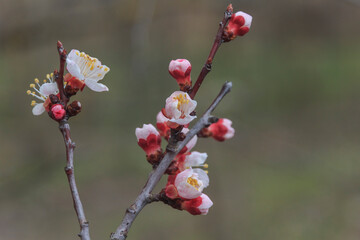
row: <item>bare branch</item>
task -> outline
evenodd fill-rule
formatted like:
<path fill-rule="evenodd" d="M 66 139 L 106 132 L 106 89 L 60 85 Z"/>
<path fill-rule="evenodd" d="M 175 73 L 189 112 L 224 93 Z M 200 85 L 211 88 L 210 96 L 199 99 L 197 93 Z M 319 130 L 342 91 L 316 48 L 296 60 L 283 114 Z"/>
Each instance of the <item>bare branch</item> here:
<path fill-rule="evenodd" d="M 129 230 L 136 217 L 145 206 L 146 205 L 151 202 L 156 201 L 156 195 L 151 195 L 151 193 L 175 157 L 197 133 L 201 131 L 205 127 L 213 123 L 213 116 L 211 116 L 211 113 L 227 93 L 229 93 L 232 87 L 232 82 L 226 82 L 223 86 L 220 92 L 213 102 L 204 114 L 187 134 L 185 139 L 182 141 L 169 141 L 167 148 L 167 152 L 157 168 L 152 171 L 140 195 L 136 198 L 135 203 L 130 206 L 126 211 L 125 215 L 121 224 L 111 236 L 111 240 L 125 240 L 127 236 Z"/>
<path fill-rule="evenodd" d="M 65 62 L 67 57 L 67 53 L 63 46 L 63 45 L 59 40 L 57 43 L 57 47 L 60 59 L 60 67 L 59 71 L 56 71 L 54 72 L 55 80 L 57 83 L 60 95 L 60 98 L 65 108 L 68 101 L 69 100 L 64 91 L 64 74 Z"/>
<path fill-rule="evenodd" d="M 232 15 L 233 11 L 233 10 L 231 3 L 227 8 L 227 10 L 225 11 L 223 20 L 221 22 L 212 47 L 210 51 L 209 55 L 195 83 L 189 94 L 193 100 L 195 96 L 201 85 L 207 74 L 211 71 L 212 65 L 213 60 L 217 51 L 221 45 L 223 41 L 222 37 L 226 26 Z"/>
<path fill-rule="evenodd" d="M 82 204 L 77 187 L 74 174 L 73 154 L 74 154 L 75 143 L 71 141 L 70 131 L 70 127 L 66 119 L 63 119 L 59 124 L 59 128 L 63 136 L 65 144 L 66 150 L 66 155 L 67 161 L 66 165 L 65 170 L 68 180 L 70 187 L 72 197 L 74 206 L 77 216 L 80 227 L 80 233 L 78 234 L 81 240 L 90 240 L 89 228 L 89 224 L 86 219 Z"/>

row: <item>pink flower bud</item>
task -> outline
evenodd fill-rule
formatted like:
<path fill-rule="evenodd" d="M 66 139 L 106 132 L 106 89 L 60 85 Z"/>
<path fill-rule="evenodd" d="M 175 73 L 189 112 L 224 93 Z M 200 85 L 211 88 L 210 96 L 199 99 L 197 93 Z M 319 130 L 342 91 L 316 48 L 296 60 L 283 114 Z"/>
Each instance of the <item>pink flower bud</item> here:
<path fill-rule="evenodd" d="M 220 119 L 215 123 L 210 125 L 208 129 L 209 129 L 213 138 L 219 141 L 223 141 L 227 139 L 229 139 L 233 137 L 235 132 L 234 128 L 232 128 L 232 121 L 228 119 L 224 118 Z"/>
<path fill-rule="evenodd" d="M 191 99 L 189 95 L 185 92 L 180 91 L 176 91 L 166 99 L 166 103 L 165 108 L 163 112 L 164 116 L 168 118 L 168 126 L 175 128 L 179 126 L 180 125 L 184 125 L 189 124 L 192 120 L 196 118 L 196 116 L 189 115 L 195 110 L 197 103 L 196 101 Z"/>
<path fill-rule="evenodd" d="M 206 188 L 209 184 L 209 178 L 207 174 L 204 170 L 200 169 L 191 169 L 191 168 L 184 171 L 183 171 L 176 175 L 175 181 L 174 184 L 177 190 L 179 196 L 186 199 L 192 199 L 196 198 L 200 196 L 204 188 Z"/>
<path fill-rule="evenodd" d="M 51 107 L 51 111 L 53 115 L 56 120 L 59 120 L 63 119 L 66 113 L 66 112 L 61 104 L 56 104 Z"/>
<path fill-rule="evenodd" d="M 163 115 L 162 111 L 160 111 L 157 116 L 156 120 L 157 120 L 156 126 L 161 136 L 165 137 L 167 139 L 169 138 L 170 132 L 170 128 L 167 124 L 167 123 L 169 119 L 168 119 Z"/>
<path fill-rule="evenodd" d="M 230 35 L 230 39 L 234 39 L 237 36 L 242 36 L 249 32 L 251 26 L 252 18 L 250 15 L 241 11 L 239 11 L 232 15 L 231 19 L 230 20 L 226 29 L 227 29 L 227 33 Z"/>
<path fill-rule="evenodd" d="M 152 124 L 144 124 L 142 128 L 136 128 L 136 129 L 135 133 L 138 141 L 138 145 L 145 151 L 148 156 L 153 155 L 151 154 L 158 155 L 160 151 L 161 154 L 161 136 Z"/>
<path fill-rule="evenodd" d="M 206 194 L 200 194 L 202 195 L 194 199 L 188 200 L 183 202 L 181 206 L 182 209 L 188 211 L 190 214 L 195 215 L 205 215 L 208 213 L 209 209 L 213 204 L 213 203 L 210 199 Z"/>
<path fill-rule="evenodd" d="M 181 90 L 185 91 L 191 87 L 192 86 L 190 73 L 192 68 L 191 65 L 189 61 L 185 59 L 175 59 L 177 60 L 172 60 L 169 65 L 169 72 L 176 80 L 181 89 Z"/>

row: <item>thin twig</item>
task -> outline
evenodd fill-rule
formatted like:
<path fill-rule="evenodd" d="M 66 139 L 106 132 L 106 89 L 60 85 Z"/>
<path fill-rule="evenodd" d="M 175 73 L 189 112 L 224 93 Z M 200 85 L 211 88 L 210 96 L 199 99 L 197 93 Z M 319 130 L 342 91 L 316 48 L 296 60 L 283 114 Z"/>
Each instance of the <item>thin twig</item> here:
<path fill-rule="evenodd" d="M 223 86 L 220 92 L 213 102 L 201 118 L 197 122 L 191 130 L 186 134 L 186 138 L 182 141 L 174 141 L 176 142 L 169 141 L 169 145 L 167 147 L 167 152 L 157 168 L 152 171 L 142 191 L 138 196 L 133 204 L 127 209 L 121 225 L 117 228 L 115 233 L 111 234 L 111 240 L 125 240 L 130 228 L 136 217 L 145 206 L 153 200 L 156 201 L 151 193 L 175 157 L 185 146 L 199 131 L 213 122 L 214 118 L 211 113 L 216 107 L 226 94 L 229 93 L 232 87 L 232 82 L 226 82 Z"/>
<path fill-rule="evenodd" d="M 190 96 L 193 100 L 195 96 L 201 85 L 207 74 L 211 71 L 212 65 L 213 60 L 217 51 L 221 45 L 223 41 L 222 37 L 226 26 L 233 13 L 233 9 L 232 4 L 230 4 L 225 11 L 223 20 L 220 23 L 219 28 L 214 41 L 213 45 L 211 49 L 208 57 L 193 87 L 189 92 Z"/>
<path fill-rule="evenodd" d="M 90 240 L 89 228 L 89 224 L 86 219 L 82 204 L 77 187 L 74 174 L 73 156 L 74 152 L 75 144 L 71 139 L 70 132 L 70 127 L 66 119 L 63 119 L 59 124 L 59 128 L 63 136 L 66 148 L 66 155 L 67 161 L 66 165 L 65 170 L 68 180 L 70 187 L 72 197 L 74 206 L 76 212 L 80 227 L 80 231 L 79 236 L 82 240 Z"/>
<path fill-rule="evenodd" d="M 67 56 L 67 53 L 63 46 L 63 45 L 59 40 L 57 43 L 57 47 L 60 59 L 60 67 L 58 73 L 56 70 L 55 73 L 55 80 L 57 83 L 60 95 L 60 98 L 64 105 L 64 107 L 65 109 L 68 101 L 69 100 L 64 91 L 64 72 L 65 64 Z"/>

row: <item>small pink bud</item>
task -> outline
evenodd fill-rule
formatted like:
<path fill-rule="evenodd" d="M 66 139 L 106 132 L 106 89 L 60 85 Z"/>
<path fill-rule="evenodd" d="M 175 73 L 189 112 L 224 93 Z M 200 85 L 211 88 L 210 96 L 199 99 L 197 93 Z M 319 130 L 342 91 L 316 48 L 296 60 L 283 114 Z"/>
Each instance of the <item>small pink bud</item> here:
<path fill-rule="evenodd" d="M 183 202 L 181 206 L 182 209 L 188 211 L 190 214 L 195 215 L 205 215 L 208 213 L 209 209 L 213 204 L 213 203 L 210 199 L 206 194 L 200 194 L 202 195 L 194 199 L 188 200 Z"/>
<path fill-rule="evenodd" d="M 227 139 L 229 139 L 233 137 L 235 132 L 234 128 L 232 128 L 232 121 L 228 119 L 224 118 L 220 119 L 215 123 L 210 125 L 209 128 L 208 128 L 211 133 L 211 136 L 215 139 L 219 141 L 223 141 Z"/>
<path fill-rule="evenodd" d="M 63 119 L 66 113 L 66 112 L 61 104 L 56 104 L 51 107 L 51 112 L 56 120 L 60 120 Z"/>
<path fill-rule="evenodd" d="M 229 39 L 230 40 L 234 39 L 237 36 L 242 36 L 249 32 L 251 25 L 252 21 L 252 17 L 248 14 L 241 11 L 239 11 L 232 15 L 231 19 L 230 19 L 227 27 L 226 28 L 226 34 L 228 35 Z"/>
<path fill-rule="evenodd" d="M 145 151 L 148 156 L 153 155 L 157 155 L 161 154 L 161 136 L 152 124 L 144 124 L 142 128 L 136 128 L 136 129 L 135 133 L 138 141 L 138 145 Z"/>
<path fill-rule="evenodd" d="M 192 67 L 189 61 L 185 59 L 175 59 L 177 60 L 172 60 L 169 65 L 169 72 L 171 76 L 175 78 L 182 91 L 187 91 L 192 86 L 191 77 L 190 75 Z"/>

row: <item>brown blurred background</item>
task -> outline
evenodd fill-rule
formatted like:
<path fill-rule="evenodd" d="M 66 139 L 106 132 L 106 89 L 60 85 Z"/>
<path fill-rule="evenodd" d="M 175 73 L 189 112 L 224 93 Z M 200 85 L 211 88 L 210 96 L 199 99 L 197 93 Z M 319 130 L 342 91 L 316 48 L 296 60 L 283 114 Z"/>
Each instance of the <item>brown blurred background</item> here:
<path fill-rule="evenodd" d="M 207 216 L 192 216 L 159 203 L 146 207 L 136 220 L 129 235 L 129 239 L 179 239 L 310 240 L 354 240 L 360 237 L 360 6 L 360 0 L 278 0 L 270 1 L 232 1 L 235 9 L 245 11 L 253 16 L 253 23 L 249 34 L 221 47 L 214 61 L 213 70 L 206 79 L 197 96 L 199 115 L 207 107 L 225 81 L 233 81 L 233 89 L 216 110 L 215 115 L 232 119 L 237 134 L 232 140 L 222 143 L 207 139 L 201 140 L 194 150 L 208 153 L 210 186 L 205 192 L 213 199 L 214 205 Z M 76 143 L 75 163 L 78 185 L 90 225 L 92 239 L 107 239 L 121 221 L 126 207 L 134 200 L 146 180 L 150 167 L 146 162 L 143 151 L 137 146 L 134 130 L 144 123 L 155 123 L 156 114 L 164 105 L 165 99 L 178 87 L 167 71 L 169 60 L 179 58 L 188 58 L 193 66 L 192 78 L 196 78 L 209 51 L 220 20 L 229 1 L 201 0 L 168 1 L 164 0 L 116 0 L 94 1 L 0 0 L 0 240 L 77 239 L 78 227 L 64 170 L 65 162 L 64 144 L 56 123 L 44 115 L 37 117 L 32 115 L 30 104 L 32 98 L 25 94 L 29 84 L 36 77 L 41 79 L 58 67 L 56 41 L 61 40 L 69 51 L 73 48 L 81 50 L 99 59 L 112 69 L 103 81 L 111 90 L 107 93 L 96 93 L 86 89 L 75 98 L 83 103 L 83 112 L 71 121 L 73 139 Z"/>

